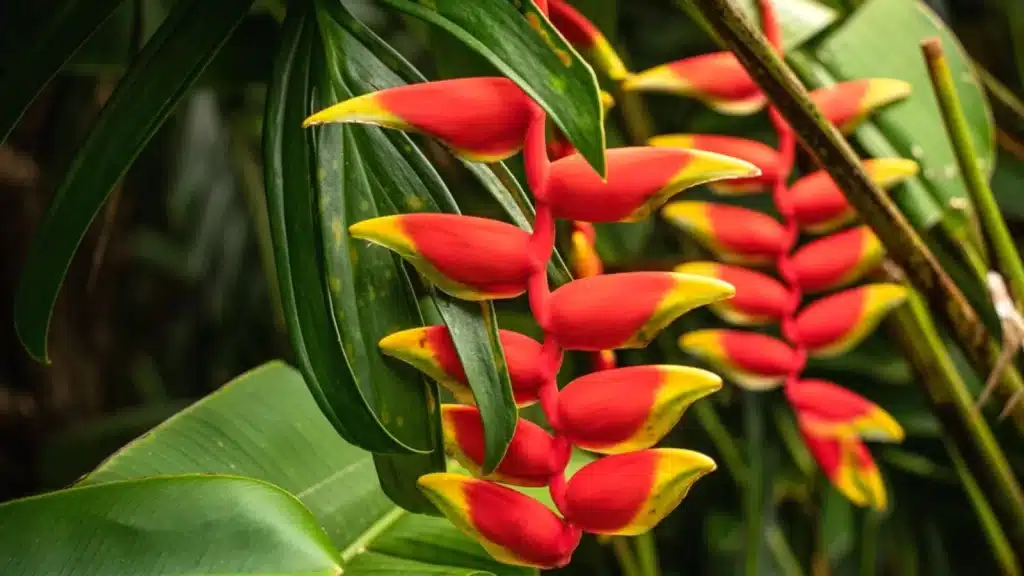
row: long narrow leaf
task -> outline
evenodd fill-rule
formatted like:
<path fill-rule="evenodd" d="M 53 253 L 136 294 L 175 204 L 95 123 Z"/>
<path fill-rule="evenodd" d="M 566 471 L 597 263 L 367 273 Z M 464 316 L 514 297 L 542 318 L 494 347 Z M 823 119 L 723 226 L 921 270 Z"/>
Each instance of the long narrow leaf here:
<path fill-rule="evenodd" d="M 29 353 L 39 360 L 47 361 L 47 335 L 52 308 L 71 260 L 90 223 L 102 206 L 111 189 L 127 170 L 137 155 L 159 128 L 192 83 L 216 54 L 248 11 L 253 0 L 227 0 L 212 3 L 199 0 L 183 0 L 178 3 L 117 87 L 58 188 L 51 205 L 34 238 L 16 296 L 14 318 L 19 337 Z"/>

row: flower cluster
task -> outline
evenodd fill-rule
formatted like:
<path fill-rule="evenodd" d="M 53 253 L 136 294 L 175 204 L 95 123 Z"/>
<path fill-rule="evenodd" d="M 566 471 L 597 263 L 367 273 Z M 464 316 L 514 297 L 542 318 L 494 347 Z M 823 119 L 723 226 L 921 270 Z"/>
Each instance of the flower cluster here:
<path fill-rule="evenodd" d="M 903 285 L 878 283 L 849 287 L 881 264 L 885 251 L 869 227 L 857 224 L 857 215 L 826 171 L 813 172 L 787 185 L 795 160 L 796 136 L 775 108 L 767 110 L 778 135 L 778 148 L 731 136 L 706 134 L 679 134 L 654 137 L 649 144 L 660 147 L 694 148 L 718 152 L 748 160 L 762 169 L 758 177 L 712 184 L 713 191 L 724 197 L 770 192 L 780 219 L 729 203 L 675 202 L 665 205 L 661 216 L 692 235 L 722 261 L 684 263 L 675 270 L 721 279 L 736 286 L 736 297 L 710 307 L 727 323 L 746 328 L 779 324 L 782 340 L 764 333 L 737 329 L 707 329 L 683 334 L 679 343 L 685 351 L 702 358 L 744 389 L 765 390 L 782 386 L 808 448 L 836 488 L 857 505 L 886 506 L 885 489 L 877 467 L 862 440 L 901 441 L 903 428 L 879 406 L 838 385 L 824 380 L 801 378 L 808 357 L 832 357 L 850 350 L 875 328 L 885 314 L 905 300 Z M 724 115 L 756 114 L 769 102 L 732 53 L 720 51 L 665 64 L 628 77 L 623 84 L 628 90 L 668 92 L 695 98 Z M 812 92 L 811 97 L 824 116 L 841 131 L 848 134 L 874 110 L 908 96 L 910 87 L 902 80 L 864 79 L 846 82 Z M 864 160 L 864 169 L 877 184 L 888 189 L 918 171 L 914 161 L 898 158 Z M 761 0 L 763 31 L 778 50 L 781 36 L 770 0 Z M 801 232 L 819 237 L 797 246 Z M 775 267 L 777 278 L 752 268 Z M 826 293 L 808 304 L 803 296 Z"/>
<path fill-rule="evenodd" d="M 305 124 L 357 122 L 422 133 L 438 139 L 460 157 L 492 163 L 523 151 L 527 182 L 537 205 L 533 233 L 499 221 L 463 215 L 424 213 L 391 215 L 354 223 L 348 233 L 393 250 L 439 289 L 457 298 L 473 301 L 514 298 L 527 293 L 531 312 L 544 334 L 543 343 L 506 329 L 500 332 L 516 402 L 520 407 L 539 402 L 552 432 L 520 418 L 505 457 L 491 474 L 483 474 L 483 424 L 447 328 L 440 325 L 407 330 L 385 337 L 380 343 L 383 352 L 413 365 L 445 386 L 460 403 L 440 407 L 446 447 L 474 476 L 444 472 L 425 475 L 418 480 L 425 493 L 459 529 L 478 540 L 493 557 L 506 563 L 548 568 L 567 564 L 583 533 L 630 535 L 648 531 L 678 505 L 696 480 L 715 469 L 715 463 L 704 454 L 682 449 L 654 448 L 694 401 L 721 388 L 721 378 L 701 369 L 670 365 L 636 366 L 603 370 L 578 378 L 559 390 L 556 381 L 564 350 L 599 351 L 643 347 L 673 320 L 691 309 L 732 297 L 735 289 L 723 280 L 677 272 L 640 272 L 586 276 L 550 291 L 545 270 L 555 244 L 555 218 L 572 220 L 577 230 L 587 235 L 588 223 L 630 221 L 647 217 L 684 188 L 723 179 L 756 177 L 759 169 L 747 162 L 712 152 L 650 146 L 606 150 L 607 173 L 603 179 L 579 154 L 570 153 L 552 162 L 548 154 L 546 115 L 538 105 L 506 78 L 479 77 L 424 83 L 387 89 L 346 100 L 310 116 Z M 606 455 L 564 478 L 573 445 Z M 547 486 L 559 514 L 522 493 L 501 484 L 532 487 Z"/>

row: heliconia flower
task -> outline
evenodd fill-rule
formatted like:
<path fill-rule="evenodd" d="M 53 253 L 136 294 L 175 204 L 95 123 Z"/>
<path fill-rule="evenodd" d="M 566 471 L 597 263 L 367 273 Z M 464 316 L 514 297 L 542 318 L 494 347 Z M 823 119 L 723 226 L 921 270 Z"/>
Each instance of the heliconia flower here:
<path fill-rule="evenodd" d="M 510 224 L 491 219 L 461 215 L 429 213 L 412 213 L 374 218 L 354 224 L 348 228 L 351 235 L 389 248 L 411 263 L 416 269 L 439 288 L 457 298 L 474 301 L 517 297 L 525 292 L 531 268 L 529 258 L 529 233 Z"/>
<path fill-rule="evenodd" d="M 818 89 L 811 93 L 811 98 L 821 111 L 823 115 L 843 133 L 848 134 L 855 130 L 866 118 L 879 108 L 906 98 L 911 92 L 911 84 L 901 80 L 882 78 L 852 80 Z"/>
<path fill-rule="evenodd" d="M 758 174 L 758 169 L 750 163 L 723 155 L 705 151 L 649 147 L 621 147 L 606 150 L 607 173 L 604 180 L 580 154 L 572 154 L 551 164 L 548 185 L 548 199 L 555 217 L 593 222 L 637 221 L 646 217 L 683 189 L 711 181 Z"/>
<path fill-rule="evenodd" d="M 767 101 L 759 87 L 732 53 L 727 51 L 699 55 L 657 66 L 630 76 L 623 82 L 623 89 L 633 91 L 665 92 L 698 99 L 711 109 L 726 115 L 750 115 L 762 109 Z"/>
<path fill-rule="evenodd" d="M 834 383 L 817 379 L 803 379 L 786 386 L 784 390 L 787 399 L 793 408 L 802 426 L 813 432 L 817 436 L 853 436 L 869 440 L 891 442 L 903 441 L 904 430 L 895 419 L 878 405 L 855 393 Z"/>
<path fill-rule="evenodd" d="M 649 146 L 689 149 L 697 149 L 722 154 L 749 162 L 759 168 L 761 172 L 760 176 L 714 182 L 709 184 L 710 189 L 721 195 L 742 195 L 763 192 L 780 176 L 781 158 L 776 150 L 758 141 L 728 136 L 708 134 L 670 134 L 652 137 L 648 141 Z"/>
<path fill-rule="evenodd" d="M 855 220 L 858 214 L 846 199 L 844 194 L 825 170 L 819 170 L 796 181 L 788 191 L 794 210 L 794 216 L 801 229 L 814 234 L 821 234 L 833 231 Z M 871 180 L 882 189 L 889 189 L 918 173 L 919 167 L 917 163 L 911 160 L 900 158 L 876 158 L 862 161 L 862 165 Z"/>
<path fill-rule="evenodd" d="M 732 296 L 734 289 L 730 284 L 712 278 L 668 272 L 630 272 L 595 276 L 579 279 L 562 286 L 552 293 L 550 300 L 550 331 L 564 349 L 591 351 L 607 349 L 644 347 L 663 329 L 678 317 L 695 308 Z"/>
<path fill-rule="evenodd" d="M 720 329 L 706 329 L 685 333 L 679 339 L 679 345 L 682 350 L 707 362 L 716 370 L 741 387 L 750 390 L 765 390 L 774 388 L 783 384 L 787 376 L 800 368 L 796 351 L 783 341 L 764 334 L 740 330 Z"/>
<path fill-rule="evenodd" d="M 695 482 L 716 468 L 715 462 L 710 458 L 697 452 L 679 449 L 660 448 L 631 452 L 604 457 L 584 466 L 569 479 L 566 488 L 564 513 L 567 520 L 587 532 L 598 534 L 635 535 L 649 531 L 679 505 Z"/>
<path fill-rule="evenodd" d="M 459 530 L 478 541 L 491 556 L 502 563 L 548 569 L 566 566 L 578 545 L 581 534 L 579 530 L 565 522 L 543 504 L 513 489 L 470 476 L 441 472 L 423 475 L 417 480 L 421 490 Z"/>
<path fill-rule="evenodd" d="M 868 226 L 860 226 L 842 231 L 808 243 L 795 252 L 791 258 L 791 263 L 799 284 L 803 291 L 810 293 L 838 288 L 859 280 L 864 274 L 876 268 L 884 260 L 885 250 L 881 243 Z"/>
<path fill-rule="evenodd" d="M 448 329 L 443 324 L 403 330 L 386 336 L 378 344 L 384 354 L 402 360 L 426 374 L 450 391 L 458 402 L 473 404 L 474 400 L 463 366 L 458 356 Z M 529 337 L 509 330 L 499 329 L 499 338 L 503 348 L 516 404 L 522 408 L 538 401 L 539 388 L 543 381 L 543 375 L 539 372 L 537 360 L 541 351 L 541 344 Z"/>
<path fill-rule="evenodd" d="M 527 420 L 519 418 L 513 436 L 503 459 L 495 470 L 483 478 L 508 484 L 531 487 L 546 486 L 554 474 L 560 472 L 564 457 L 557 452 L 553 437 L 541 427 Z M 483 423 L 478 409 L 472 406 L 452 404 L 441 404 L 441 422 L 446 448 L 462 465 L 476 476 L 481 478 L 481 470 L 485 455 Z"/>
<path fill-rule="evenodd" d="M 571 236 L 571 247 L 569 255 L 569 265 L 574 276 L 580 278 L 598 275 L 603 272 L 603 264 L 594 246 L 595 238 L 595 232 L 592 225 L 586 222 L 574 221 Z"/>
<path fill-rule="evenodd" d="M 607 39 L 593 23 L 573 7 L 563 0 L 549 0 L 548 4 L 550 21 L 566 40 L 579 50 L 586 53 L 586 57 L 605 73 L 608 78 L 617 82 L 626 77 L 629 73 L 626 67 Z"/>
<path fill-rule="evenodd" d="M 907 289 L 899 284 L 880 283 L 856 287 L 821 298 L 802 309 L 796 317 L 796 324 L 802 341 L 811 356 L 828 357 L 839 355 L 853 348 L 875 329 L 885 315 L 904 301 L 907 295 Z"/>
<path fill-rule="evenodd" d="M 522 148 L 531 113 L 531 100 L 512 81 L 502 77 L 475 77 L 419 83 L 389 88 L 349 99 L 317 112 L 304 121 L 303 126 L 342 122 L 372 124 L 395 129 L 424 133 L 440 140 L 461 157 L 474 161 L 495 162 L 511 157 Z"/>
<path fill-rule="evenodd" d="M 770 324 L 778 321 L 787 314 L 789 306 L 789 293 L 784 285 L 777 280 L 763 273 L 737 266 L 732 266 L 711 261 L 701 261 L 684 263 L 674 268 L 675 272 L 707 276 L 721 280 L 734 286 L 736 291 L 734 298 L 709 304 L 709 308 L 725 321 L 740 326 L 750 326 Z"/>
<path fill-rule="evenodd" d="M 845 497 L 858 506 L 870 506 L 883 511 L 887 506 L 886 489 L 879 470 L 872 456 L 862 441 L 858 437 L 840 436 L 820 436 L 804 426 L 800 426 L 800 431 L 809 450 L 830 481 Z"/>
<path fill-rule="evenodd" d="M 690 201 L 678 201 L 667 204 L 660 212 L 669 222 L 690 233 L 706 247 L 724 261 L 741 265 L 754 266 L 772 263 L 786 248 L 786 231 L 778 221 L 768 215 L 741 207 L 710 202 Z"/>
<path fill-rule="evenodd" d="M 671 430 L 682 416 L 687 407 L 697 400 L 721 388 L 721 378 L 710 372 L 694 368 L 674 365 L 645 365 L 613 369 L 588 374 L 570 382 L 559 394 L 559 431 L 575 445 L 588 450 L 604 454 L 615 454 L 651 448 Z"/>

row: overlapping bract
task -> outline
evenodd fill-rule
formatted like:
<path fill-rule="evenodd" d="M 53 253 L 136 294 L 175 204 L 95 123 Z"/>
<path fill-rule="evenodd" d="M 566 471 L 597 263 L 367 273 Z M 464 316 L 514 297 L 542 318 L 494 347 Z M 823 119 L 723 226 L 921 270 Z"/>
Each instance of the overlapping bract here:
<path fill-rule="evenodd" d="M 734 196 L 770 192 L 781 219 L 746 208 L 717 202 L 673 201 L 662 207 L 661 216 L 694 238 L 724 264 L 703 261 L 680 265 L 676 271 L 723 280 L 735 285 L 736 297 L 710 306 L 726 323 L 748 328 L 778 326 L 782 339 L 765 333 L 734 329 L 710 329 L 688 332 L 679 339 L 680 348 L 700 358 L 740 386 L 754 391 L 783 387 L 809 449 L 832 482 L 855 504 L 885 507 L 885 490 L 880 474 L 862 440 L 900 441 L 903 433 L 897 422 L 879 407 L 850 391 L 829 382 L 799 379 L 808 358 L 836 356 L 854 348 L 877 326 L 885 314 L 905 300 L 906 288 L 896 284 L 871 284 L 849 288 L 881 265 L 885 249 L 869 228 L 862 226 L 836 232 L 856 220 L 856 213 L 825 171 L 812 173 L 787 186 L 797 143 L 789 125 L 773 110 L 772 121 L 779 135 L 780 150 L 749 140 L 718 134 L 668 134 L 649 139 L 651 146 L 681 149 L 696 148 L 741 158 L 760 168 L 759 176 L 709 185 L 720 196 Z M 731 54 L 718 51 L 658 66 L 629 77 L 623 85 L 627 90 L 668 92 L 700 100 L 721 114 L 753 114 L 770 104 L 739 61 Z M 871 113 L 907 97 L 911 85 L 897 79 L 858 79 L 815 90 L 810 96 L 824 117 L 844 133 L 853 132 Z M 864 168 L 877 185 L 889 188 L 917 173 L 916 162 L 897 158 L 865 160 Z M 772 3 L 763 1 L 760 6 L 766 35 L 777 48 L 782 42 Z M 797 247 L 800 231 L 829 235 Z M 742 267 L 775 267 L 778 278 Z M 806 304 L 805 294 L 828 293 Z"/>
<path fill-rule="evenodd" d="M 675 425 L 690 404 L 720 387 L 721 379 L 705 370 L 675 366 L 643 366 L 607 370 L 577 379 L 560 394 L 554 381 L 563 350 L 587 350 L 603 355 L 613 349 L 642 347 L 676 318 L 694 308 L 731 297 L 734 287 L 718 278 L 674 272 L 639 272 L 603 275 L 593 244 L 593 222 L 629 221 L 645 217 L 687 186 L 728 179 L 757 177 L 759 169 L 751 163 L 718 153 L 652 146 L 607 150 L 607 175 L 603 180 L 568 146 L 554 147 L 562 159 L 550 164 L 542 110 L 505 78 L 470 78 L 392 88 L 343 101 L 306 119 L 307 126 L 331 122 L 359 122 L 432 135 L 465 159 L 495 161 L 523 150 L 528 182 L 535 190 L 537 217 L 533 235 L 506 223 L 471 216 L 420 213 L 384 216 L 351 224 L 347 233 L 393 250 L 438 288 L 463 300 L 495 300 L 529 294 L 530 305 L 544 332 L 544 344 L 512 331 L 500 330 L 516 403 L 523 406 L 539 400 L 553 432 L 519 419 L 504 459 L 484 478 L 448 473 L 427 474 L 418 481 L 424 492 L 459 529 L 480 541 L 492 556 L 506 563 L 552 569 L 567 564 L 583 530 L 603 534 L 636 534 L 650 529 L 677 506 L 695 481 L 716 468 L 712 459 L 692 451 L 652 448 Z M 446 450 L 475 476 L 482 475 L 485 449 L 482 418 L 447 328 L 429 325 L 388 335 L 379 342 L 382 353 L 413 365 L 448 389 L 460 404 L 442 404 L 441 417 Z M 589 52 L 612 79 L 629 75 L 596 28 L 566 3 L 552 0 L 553 21 L 570 41 Z M 543 264 L 550 256 L 555 218 L 573 219 L 574 266 L 584 277 L 549 293 Z M 610 455 L 583 468 L 565 482 L 563 476 L 573 444 Z M 499 483 L 521 486 L 549 486 L 560 517 L 538 502 Z"/>

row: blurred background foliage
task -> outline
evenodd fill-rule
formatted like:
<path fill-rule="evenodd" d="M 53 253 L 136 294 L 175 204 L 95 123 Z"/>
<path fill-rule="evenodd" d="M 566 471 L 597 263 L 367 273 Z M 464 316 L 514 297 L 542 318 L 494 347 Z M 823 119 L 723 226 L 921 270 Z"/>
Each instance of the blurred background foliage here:
<path fill-rule="evenodd" d="M 10 305 L 31 236 L 52 197 L 54 186 L 128 63 L 160 24 L 173 0 L 134 0 L 124 4 L 41 95 L 0 150 L 0 303 L 0 377 L 0 501 L 66 486 L 121 445 L 243 371 L 270 359 L 290 357 L 274 283 L 260 156 L 263 97 L 284 9 L 281 1 L 260 1 L 122 180 L 77 253 L 55 309 L 50 342 L 51 366 L 38 365 L 25 354 L 14 333 Z M 813 364 L 810 371 L 862 391 L 891 412 L 907 428 L 908 440 L 899 446 L 874 447 L 895 505 L 885 514 L 854 509 L 817 472 L 780 397 L 773 395 L 765 457 L 771 505 L 766 510 L 767 573 L 802 574 L 798 559 L 824 551 L 811 568 L 814 574 L 994 574 L 989 551 L 934 418 L 890 334 L 883 330 L 842 359 Z M 970 55 L 997 83 L 988 82 L 998 148 L 992 185 L 1015 235 L 1024 239 L 1024 110 L 1015 109 L 1024 93 L 1024 5 L 1018 0 L 930 0 L 926 3 L 952 28 Z M 710 476 L 656 533 L 663 574 L 736 573 L 743 542 L 736 479 L 730 472 Z M 680 6 L 686 0 L 575 0 L 575 4 L 606 33 L 633 71 L 718 48 Z M 655 95 L 622 100 L 608 126 L 610 146 L 636 142 L 656 133 L 718 131 L 771 141 L 771 127 L 763 115 L 742 119 L 722 117 L 687 99 Z M 345 3 L 430 77 L 464 76 L 489 69 L 486 64 L 420 23 L 364 0 Z M 610 270 L 668 267 L 697 250 L 652 218 L 642 223 L 601 226 L 599 249 Z M 729 450 L 742 461 L 742 418 L 734 388 L 715 395 L 721 429 L 691 414 L 674 433 L 688 447 L 712 454 L 729 469 Z M 0 2 L 0 75 L 19 53 L 34 17 L 53 2 Z M 619 573 L 609 549 L 588 538 L 567 573 L 603 575 Z M 460 191 L 461 170 L 439 153 L 435 158 L 462 206 L 493 214 L 494 206 Z M 532 333 L 524 305 L 499 303 L 502 326 Z M 1019 476 L 1024 467 L 1021 439 L 1001 426 L 996 429 Z M 674 361 L 672 334 L 647 350 L 622 353 L 623 364 L 632 363 L 631 354 Z M 841 19 L 862 4 L 859 0 L 823 0 Z M 682 319 L 676 331 L 709 322 L 710 315 L 699 311 Z M 966 377 L 972 373 L 961 356 L 953 354 Z M 576 371 L 570 358 L 563 376 Z"/>

